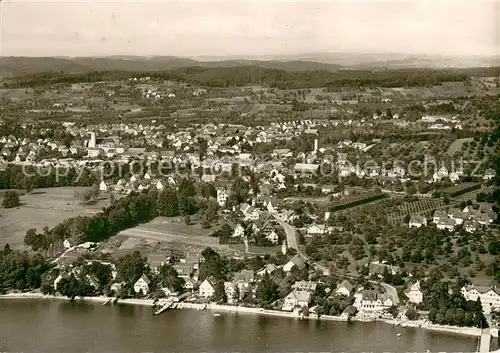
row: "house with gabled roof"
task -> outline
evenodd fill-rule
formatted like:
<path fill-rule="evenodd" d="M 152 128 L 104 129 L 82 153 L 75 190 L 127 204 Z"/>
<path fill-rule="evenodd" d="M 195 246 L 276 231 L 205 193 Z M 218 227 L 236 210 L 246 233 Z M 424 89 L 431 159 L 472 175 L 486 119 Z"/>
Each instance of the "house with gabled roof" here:
<path fill-rule="evenodd" d="M 258 220 L 260 216 L 260 214 L 259 210 L 250 205 L 246 203 L 242 203 L 240 206 L 240 210 L 243 214 L 245 220 Z"/>
<path fill-rule="evenodd" d="M 309 291 L 294 290 L 288 294 L 284 299 L 284 303 L 282 307 L 282 311 L 292 311 L 297 308 L 308 307 L 311 300 L 311 292 Z"/>
<path fill-rule="evenodd" d="M 453 230 L 455 227 L 456 223 L 455 219 L 450 218 L 446 218 L 444 219 L 440 219 L 436 224 L 437 229 L 444 230 L 453 231 Z"/>
<path fill-rule="evenodd" d="M 393 299 L 389 295 L 385 294 L 381 294 L 373 290 L 364 290 L 355 294 L 355 300 L 354 305 L 360 312 L 369 313 L 379 313 L 393 305 Z"/>
<path fill-rule="evenodd" d="M 139 294 L 146 295 L 149 293 L 151 281 L 144 273 L 135 283 L 134 286 L 134 291 Z"/>
<path fill-rule="evenodd" d="M 299 270 L 305 268 L 305 262 L 299 255 L 295 255 L 294 257 L 283 266 L 283 271 L 285 272 L 289 272 L 295 267 L 299 269 Z"/>
<path fill-rule="evenodd" d="M 337 295 L 350 296 L 353 290 L 354 290 L 354 286 L 347 280 L 344 280 L 338 285 L 334 293 Z"/>
<path fill-rule="evenodd" d="M 422 303 L 423 299 L 423 293 L 420 288 L 420 282 L 418 281 L 409 286 L 404 292 L 405 295 L 408 299 L 408 301 L 414 304 L 418 304 Z"/>
<path fill-rule="evenodd" d="M 192 264 L 184 263 L 174 264 L 173 268 L 176 270 L 178 277 L 183 279 L 186 281 L 192 279 L 196 282 L 198 279 L 197 273 Z"/>
<path fill-rule="evenodd" d="M 483 312 L 486 314 L 490 314 L 493 310 L 498 311 L 500 310 L 500 289 L 496 288 L 496 286 L 477 286 L 473 284 L 462 287 L 461 291 L 463 295 L 466 300 L 475 301 L 478 299 L 480 299 L 482 306 Z"/>
<path fill-rule="evenodd" d="M 441 220 L 447 219 L 448 217 L 447 212 L 444 210 L 437 210 L 434 212 L 433 219 L 433 223 L 436 224 Z"/>
<path fill-rule="evenodd" d="M 411 217 L 409 223 L 409 228 L 413 228 L 414 227 L 419 228 L 423 226 L 427 226 L 427 221 L 425 217 L 424 216 L 414 215 L 412 216 Z"/>
<path fill-rule="evenodd" d="M 239 272 L 234 274 L 233 281 L 233 283 L 237 284 L 240 289 L 240 291 L 243 291 L 247 289 L 251 284 L 255 282 L 254 271 L 252 270 L 242 270 Z"/>
<path fill-rule="evenodd" d="M 199 296 L 203 298 L 210 298 L 214 296 L 215 292 L 215 286 L 216 284 L 215 279 L 211 278 L 207 278 L 200 284 L 199 291 Z"/>
<path fill-rule="evenodd" d="M 147 257 L 147 262 L 149 266 L 152 271 L 157 273 L 160 267 L 168 263 L 168 257 L 166 254 L 160 253 L 149 253 Z"/>
<path fill-rule="evenodd" d="M 495 176 L 496 174 L 494 169 L 487 169 L 484 174 L 483 179 L 484 180 L 492 180 Z"/>
<path fill-rule="evenodd" d="M 313 281 L 307 281 L 301 280 L 303 281 L 297 281 L 290 287 L 293 289 L 299 290 L 302 291 L 307 291 L 311 292 L 311 293 L 315 291 L 317 287 L 317 282 Z"/>
<path fill-rule="evenodd" d="M 478 226 L 477 222 L 474 220 L 466 220 L 465 222 L 464 220 L 463 226 L 464 230 L 469 233 L 473 233 L 477 231 Z"/>
<path fill-rule="evenodd" d="M 110 180 L 102 180 L 100 184 L 99 185 L 99 190 L 102 192 L 107 192 L 112 190 L 113 186 L 113 182 Z"/>
<path fill-rule="evenodd" d="M 272 264 L 267 264 L 262 268 L 257 271 L 257 276 L 263 276 L 266 274 L 270 274 L 274 272 L 277 268 L 276 265 Z"/>

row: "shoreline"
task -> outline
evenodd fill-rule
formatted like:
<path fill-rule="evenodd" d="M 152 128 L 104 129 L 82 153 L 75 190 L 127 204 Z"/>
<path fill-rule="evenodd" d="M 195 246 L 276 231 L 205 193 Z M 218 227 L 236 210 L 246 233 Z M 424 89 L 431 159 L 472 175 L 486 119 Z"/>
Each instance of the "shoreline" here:
<path fill-rule="evenodd" d="M 218 312 L 252 314 L 304 320 L 321 320 L 343 322 L 379 322 L 403 328 L 418 328 L 433 331 L 477 337 L 481 337 L 481 329 L 473 327 L 457 327 L 433 324 L 424 320 L 410 321 L 401 321 L 394 319 L 377 319 L 371 320 L 351 318 L 350 320 L 343 316 L 339 316 L 321 315 L 318 319 L 317 315 L 302 316 L 295 312 L 289 312 L 259 308 L 228 305 L 222 305 L 211 303 L 204 304 L 196 303 L 180 302 L 174 310 L 188 309 L 201 311 L 202 310 L 208 310 Z M 27 293 L 12 293 L 0 295 L 0 299 L 42 299 L 61 300 L 70 301 L 67 297 L 59 295 L 48 295 L 38 292 L 29 292 Z M 153 307 L 154 300 L 150 299 L 140 299 L 130 298 L 128 299 L 119 299 L 118 304 L 138 305 L 142 306 Z M 104 304 L 115 299 L 115 297 L 97 296 L 92 297 L 76 297 L 74 301 L 91 302 Z"/>
<path fill-rule="evenodd" d="M 26 293 L 13 293 L 0 295 L 0 299 L 44 299 L 63 300 L 68 301 L 71 300 L 67 297 L 59 295 L 46 295 L 42 293 L 32 292 Z M 122 304 L 139 305 L 153 307 L 154 300 L 150 299 L 140 299 L 130 298 L 128 299 L 119 299 L 119 303 Z M 78 301 L 87 302 L 102 303 L 106 303 L 115 299 L 115 297 L 97 296 L 90 297 L 77 297 L 73 300 Z"/>
<path fill-rule="evenodd" d="M 445 325 L 433 324 L 426 320 L 422 320 L 410 321 L 411 320 L 402 321 L 394 319 L 381 319 L 376 321 L 378 321 L 403 328 L 415 328 L 424 329 L 432 331 L 442 332 L 477 337 L 481 337 L 481 329 L 476 327 L 458 327 Z"/>

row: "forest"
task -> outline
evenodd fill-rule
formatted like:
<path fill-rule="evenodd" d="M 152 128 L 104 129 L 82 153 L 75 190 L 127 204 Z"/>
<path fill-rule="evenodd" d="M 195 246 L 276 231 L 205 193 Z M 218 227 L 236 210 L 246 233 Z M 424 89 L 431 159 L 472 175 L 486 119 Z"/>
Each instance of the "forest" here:
<path fill-rule="evenodd" d="M 43 274 L 51 268 L 51 266 L 42 255 L 38 254 L 33 255 L 26 252 L 11 250 L 8 244 L 6 244 L 0 254 L 0 295 L 12 289 L 24 291 L 38 288 L 41 286 Z"/>
<path fill-rule="evenodd" d="M 21 88 L 45 86 L 59 84 L 66 85 L 83 82 L 122 81 L 134 77 L 148 76 L 153 80 L 168 80 L 187 83 L 193 85 L 212 87 L 226 87 L 252 85 L 261 85 L 276 88 L 291 89 L 327 87 L 370 87 L 374 86 L 383 87 L 413 87 L 439 85 L 443 82 L 450 81 L 466 81 L 472 76 L 498 76 L 500 72 L 500 67 L 464 69 L 442 69 L 438 70 L 426 69 L 403 69 L 372 71 L 364 70 L 348 70 L 333 72 L 324 70 L 292 72 L 255 66 L 238 66 L 240 67 L 218 68 L 186 67 L 166 71 L 154 72 L 98 71 L 74 74 L 67 74 L 63 72 L 51 72 L 14 77 L 4 82 L 4 88 Z"/>

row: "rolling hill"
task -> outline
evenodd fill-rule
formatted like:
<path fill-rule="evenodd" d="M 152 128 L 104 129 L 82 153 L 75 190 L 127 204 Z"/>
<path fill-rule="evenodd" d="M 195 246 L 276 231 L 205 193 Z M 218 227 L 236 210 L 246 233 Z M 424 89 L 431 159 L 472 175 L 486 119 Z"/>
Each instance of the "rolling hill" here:
<path fill-rule="evenodd" d="M 309 71 L 322 70 L 335 72 L 342 68 L 340 65 L 297 60 L 290 61 L 264 60 L 235 60 L 213 61 L 199 61 L 187 58 L 169 57 L 144 57 L 122 56 L 115 56 L 111 57 L 87 57 L 65 58 L 60 57 L 56 58 L 46 57 L 4 57 L 0 58 L 0 77 L 8 77 L 52 71 L 58 72 L 62 71 L 66 73 L 78 73 L 90 71 L 158 71 L 169 70 L 184 67 L 226 68 L 244 66 L 257 66 L 265 68 L 276 69 L 287 71 Z"/>

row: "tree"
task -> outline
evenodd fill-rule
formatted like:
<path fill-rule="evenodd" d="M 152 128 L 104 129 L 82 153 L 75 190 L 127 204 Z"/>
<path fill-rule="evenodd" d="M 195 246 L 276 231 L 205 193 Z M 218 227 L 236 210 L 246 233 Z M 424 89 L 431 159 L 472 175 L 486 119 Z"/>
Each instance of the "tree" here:
<path fill-rule="evenodd" d="M 93 287 L 86 283 L 77 279 L 72 273 L 70 277 L 61 279 L 61 280 L 58 284 L 57 289 L 62 295 L 66 296 L 72 300 L 78 296 L 87 296 L 92 295 L 94 291 Z"/>
<path fill-rule="evenodd" d="M 205 198 L 211 198 L 209 197 L 217 198 L 217 191 L 216 189 L 212 184 L 208 183 L 204 183 L 202 187 L 202 193 Z"/>
<path fill-rule="evenodd" d="M 116 268 L 117 272 L 117 276 L 121 281 L 125 282 L 130 289 L 133 285 L 146 271 L 146 259 L 141 256 L 140 252 L 136 251 L 132 255 L 128 254 L 119 259 Z"/>
<path fill-rule="evenodd" d="M 5 243 L 3 255 L 4 257 L 10 254 L 11 250 L 10 245 L 7 243 L 6 245 Z"/>
<path fill-rule="evenodd" d="M 257 288 L 256 293 L 256 299 L 260 306 L 264 307 L 269 305 L 273 302 L 279 298 L 279 289 L 277 285 L 270 279 L 269 274 L 266 273 L 263 277 Z"/>
<path fill-rule="evenodd" d="M 25 177 L 23 181 L 23 186 L 26 192 L 27 193 L 31 193 L 34 188 L 36 183 L 34 179 L 35 178 L 29 177 Z"/>
<path fill-rule="evenodd" d="M 222 280 L 218 280 L 215 285 L 214 292 L 214 300 L 218 303 L 223 303 L 227 302 L 227 297 L 225 291 L 224 281 Z"/>
<path fill-rule="evenodd" d="M 159 283 L 163 286 L 171 289 L 177 292 L 181 292 L 183 288 L 184 283 L 183 279 L 178 277 L 178 273 L 171 264 L 165 264 L 159 268 L 157 278 Z"/>
<path fill-rule="evenodd" d="M 474 316 L 472 312 L 469 311 L 465 313 L 464 320 L 464 326 L 471 327 L 473 323 L 473 316 Z"/>
<path fill-rule="evenodd" d="M 88 273 L 89 274 L 94 275 L 99 282 L 99 283 L 102 287 L 106 286 L 111 283 L 113 277 L 112 276 L 112 270 L 110 266 L 96 261 L 95 261 L 89 266 L 84 268 L 84 271 Z"/>
<path fill-rule="evenodd" d="M 390 314 L 395 318 L 397 317 L 398 313 L 399 312 L 398 307 L 393 305 L 394 306 L 388 307 L 390 308 L 385 309 L 386 312 Z"/>
<path fill-rule="evenodd" d="M 437 310 L 436 308 L 431 308 L 428 315 L 428 319 L 432 322 L 436 322 Z"/>
<path fill-rule="evenodd" d="M 413 308 L 409 308 L 406 312 L 406 315 L 409 320 L 418 320 L 419 316 L 418 312 L 414 309 Z"/>
<path fill-rule="evenodd" d="M 203 159 L 206 155 L 207 150 L 208 146 L 207 140 L 200 138 L 198 140 L 199 148 L 198 153 L 199 151 L 199 156 L 200 160 L 204 160 Z"/>
<path fill-rule="evenodd" d="M 7 191 L 4 196 L 2 203 L 3 208 L 12 208 L 20 206 L 20 200 L 19 195 L 17 192 L 13 191 Z"/>

